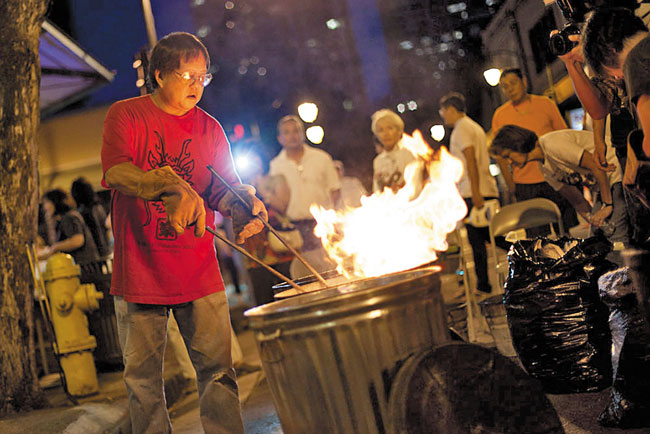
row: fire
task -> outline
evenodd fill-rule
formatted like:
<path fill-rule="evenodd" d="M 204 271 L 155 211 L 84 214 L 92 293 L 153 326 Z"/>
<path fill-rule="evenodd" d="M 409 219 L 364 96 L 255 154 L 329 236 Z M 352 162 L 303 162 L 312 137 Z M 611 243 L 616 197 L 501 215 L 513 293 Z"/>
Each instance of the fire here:
<path fill-rule="evenodd" d="M 313 205 L 310 210 L 318 222 L 314 232 L 320 239 L 329 255 L 337 264 L 337 270 L 349 278 L 372 277 L 405 270 L 437 260 L 436 252 L 447 250 L 446 235 L 454 230 L 458 221 L 467 214 L 467 206 L 455 187 L 462 174 L 462 163 L 443 148 L 436 155 L 427 145 L 417 129 L 412 136 L 405 134 L 401 144 L 421 158 L 427 169 L 428 179 L 417 197 L 417 183 L 414 178 L 420 173 L 415 162 L 405 169 L 406 185 L 396 193 L 388 189 L 361 199 L 361 207 L 335 211 Z"/>

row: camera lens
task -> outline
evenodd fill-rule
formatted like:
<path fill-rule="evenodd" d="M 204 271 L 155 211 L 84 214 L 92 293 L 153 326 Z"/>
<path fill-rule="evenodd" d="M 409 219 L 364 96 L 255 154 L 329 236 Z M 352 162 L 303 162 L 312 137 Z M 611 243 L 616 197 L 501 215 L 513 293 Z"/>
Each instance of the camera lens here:
<path fill-rule="evenodd" d="M 574 47 L 578 45 L 578 41 L 573 41 L 568 37 L 571 35 L 580 35 L 580 28 L 574 23 L 569 23 L 558 33 L 550 36 L 549 41 L 549 48 L 552 54 L 559 56 L 566 54 L 571 51 Z"/>
<path fill-rule="evenodd" d="M 573 48 L 571 44 L 573 43 L 564 32 L 560 32 L 551 36 L 549 39 L 549 46 L 550 50 L 554 55 L 559 56 L 566 54 Z"/>

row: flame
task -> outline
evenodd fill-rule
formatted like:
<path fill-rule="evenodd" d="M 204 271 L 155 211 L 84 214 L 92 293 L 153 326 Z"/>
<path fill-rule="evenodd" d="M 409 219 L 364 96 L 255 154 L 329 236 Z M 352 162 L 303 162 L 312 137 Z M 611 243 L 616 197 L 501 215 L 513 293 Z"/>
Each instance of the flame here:
<path fill-rule="evenodd" d="M 436 251 L 445 251 L 448 247 L 446 240 L 447 234 L 454 230 L 458 221 L 466 215 L 467 208 L 455 185 L 462 175 L 463 167 L 461 161 L 452 156 L 443 148 L 435 154 L 425 142 L 417 129 L 411 137 L 405 133 L 401 144 L 420 157 L 419 161 L 408 166 L 405 171 L 406 185 L 396 193 L 389 189 L 361 198 L 361 207 L 342 210 L 325 209 L 314 204 L 310 209 L 317 222 L 315 230 L 329 256 L 337 263 L 337 270 L 349 278 L 373 277 L 416 267 L 437 260 Z M 424 162 L 429 176 L 419 195 L 417 177 L 423 174 L 418 168 Z"/>

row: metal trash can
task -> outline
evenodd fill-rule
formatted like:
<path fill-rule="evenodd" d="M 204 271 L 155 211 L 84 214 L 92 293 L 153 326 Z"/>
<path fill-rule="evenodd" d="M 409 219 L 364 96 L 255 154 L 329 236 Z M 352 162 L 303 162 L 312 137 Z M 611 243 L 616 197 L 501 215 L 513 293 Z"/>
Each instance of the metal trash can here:
<path fill-rule="evenodd" d="M 385 433 L 389 415 L 388 398 L 392 379 L 401 365 L 410 355 L 449 340 L 437 266 L 363 280 L 289 298 L 251 309 L 245 313 L 254 332 L 257 345 L 284 434 L 331 433 Z"/>
<path fill-rule="evenodd" d="M 494 339 L 497 350 L 503 355 L 507 357 L 516 357 L 517 353 L 513 346 L 511 335 L 507 320 L 506 311 L 503 298 L 503 294 L 487 298 L 479 303 L 481 311 L 486 320 L 491 333 Z"/>

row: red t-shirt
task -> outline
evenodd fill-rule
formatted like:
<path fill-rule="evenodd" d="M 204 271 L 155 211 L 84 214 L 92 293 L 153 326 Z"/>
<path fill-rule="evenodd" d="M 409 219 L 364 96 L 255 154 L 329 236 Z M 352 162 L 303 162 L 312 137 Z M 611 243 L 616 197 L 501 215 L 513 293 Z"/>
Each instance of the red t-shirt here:
<path fill-rule="evenodd" d="M 111 214 L 114 237 L 114 258 L 111 294 L 124 297 L 127 302 L 151 304 L 176 304 L 191 301 L 224 289 L 224 285 L 217 262 L 213 237 L 207 233 L 201 238 L 195 237 L 191 228 L 179 235 L 167 224 L 165 211 L 161 201 L 148 201 L 112 190 Z M 205 167 L 209 164 L 232 184 L 240 183 L 234 168 L 229 144 L 221 126 L 215 119 L 197 107 L 182 116 L 174 116 L 159 109 L 148 95 L 117 102 L 108 111 L 103 130 L 102 160 L 103 172 L 120 163 L 129 162 L 146 171 L 168 165 L 203 197 L 206 207 L 206 225 L 214 228 L 214 210 L 226 190 Z"/>

